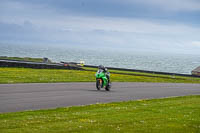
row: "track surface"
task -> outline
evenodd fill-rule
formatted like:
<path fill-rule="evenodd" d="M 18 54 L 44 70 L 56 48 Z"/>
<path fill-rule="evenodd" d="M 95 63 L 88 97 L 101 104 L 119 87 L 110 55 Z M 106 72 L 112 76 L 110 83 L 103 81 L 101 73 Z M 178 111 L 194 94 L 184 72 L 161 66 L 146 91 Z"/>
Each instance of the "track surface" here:
<path fill-rule="evenodd" d="M 100 103 L 119 101 L 133 100 L 138 99 L 157 98 L 173 96 L 194 95 L 200 95 L 200 84 L 183 84 L 161 83 L 113 83 L 112 87 L 110 92 L 104 91 L 106 90 L 97 91 L 95 87 L 95 83 L 45 83 L 39 84 L 0 84 L 0 112 L 13 112 L 27 110 L 32 110 L 52 108 L 69 106 L 78 105 L 82 105 Z"/>

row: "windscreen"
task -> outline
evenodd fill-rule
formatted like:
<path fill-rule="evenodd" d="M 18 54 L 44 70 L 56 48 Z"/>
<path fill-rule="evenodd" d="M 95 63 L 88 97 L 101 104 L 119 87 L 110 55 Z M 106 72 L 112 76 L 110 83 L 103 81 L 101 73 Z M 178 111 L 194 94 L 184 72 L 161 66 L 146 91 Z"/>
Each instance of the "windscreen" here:
<path fill-rule="evenodd" d="M 103 71 L 104 70 L 100 69 L 96 72 L 98 73 L 102 73 Z"/>

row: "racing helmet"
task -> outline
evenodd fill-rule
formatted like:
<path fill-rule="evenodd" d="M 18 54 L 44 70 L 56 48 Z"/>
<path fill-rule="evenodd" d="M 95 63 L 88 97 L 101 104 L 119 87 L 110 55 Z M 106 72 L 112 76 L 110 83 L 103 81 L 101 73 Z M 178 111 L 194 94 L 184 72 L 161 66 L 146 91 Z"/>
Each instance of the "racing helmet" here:
<path fill-rule="evenodd" d="M 102 65 L 99 65 L 98 68 L 104 70 L 106 68 Z"/>

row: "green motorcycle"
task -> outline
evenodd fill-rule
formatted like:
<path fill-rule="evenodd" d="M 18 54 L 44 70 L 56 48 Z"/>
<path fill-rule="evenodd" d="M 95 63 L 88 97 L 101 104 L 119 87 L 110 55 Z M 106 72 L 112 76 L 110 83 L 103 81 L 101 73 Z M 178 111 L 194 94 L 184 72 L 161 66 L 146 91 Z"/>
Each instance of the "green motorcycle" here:
<path fill-rule="evenodd" d="M 108 91 L 110 90 L 111 86 L 111 85 L 108 81 L 108 77 L 107 79 L 106 75 L 102 69 L 100 69 L 96 72 L 95 77 L 96 75 L 96 86 L 97 90 L 100 90 L 100 88 L 104 88 L 105 86 L 105 90 Z"/>

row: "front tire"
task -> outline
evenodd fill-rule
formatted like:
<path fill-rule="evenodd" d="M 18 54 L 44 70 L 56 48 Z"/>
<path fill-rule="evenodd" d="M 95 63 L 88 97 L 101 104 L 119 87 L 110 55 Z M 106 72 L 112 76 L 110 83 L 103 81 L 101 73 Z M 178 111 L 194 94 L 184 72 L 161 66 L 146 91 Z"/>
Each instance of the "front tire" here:
<path fill-rule="evenodd" d="M 96 86 L 97 90 L 100 90 L 101 87 L 100 80 L 96 80 Z"/>

